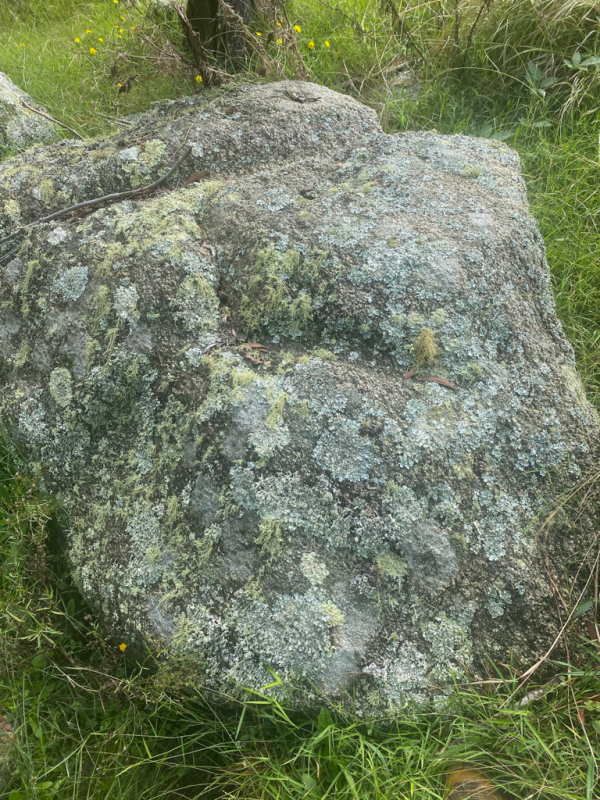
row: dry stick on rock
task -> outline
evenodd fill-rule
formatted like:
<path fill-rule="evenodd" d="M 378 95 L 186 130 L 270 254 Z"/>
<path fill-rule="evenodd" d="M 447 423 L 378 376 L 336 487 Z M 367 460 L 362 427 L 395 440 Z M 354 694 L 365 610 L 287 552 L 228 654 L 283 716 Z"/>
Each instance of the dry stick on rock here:
<path fill-rule="evenodd" d="M 0 258 L 0 264 L 5 263 L 3 262 L 7 261 L 20 250 L 21 245 L 18 245 L 18 246 Z"/>
<path fill-rule="evenodd" d="M 126 199 L 152 190 L 156 188 L 166 181 L 192 152 L 192 148 L 188 147 L 182 155 L 166 174 L 147 186 L 138 189 L 125 191 L 104 196 L 77 204 L 53 213 L 37 220 L 0 239 L 0 244 L 6 242 L 27 230 L 36 226 L 53 220 L 75 211 L 103 203 Z"/>
<path fill-rule="evenodd" d="M 34 113 L 39 115 L 51 121 L 60 126 L 65 128 L 73 133 L 81 140 L 83 140 L 83 136 L 75 130 L 69 126 L 57 120 L 48 114 L 39 110 L 28 104 L 25 101 L 21 100 L 21 104 L 28 109 Z"/>

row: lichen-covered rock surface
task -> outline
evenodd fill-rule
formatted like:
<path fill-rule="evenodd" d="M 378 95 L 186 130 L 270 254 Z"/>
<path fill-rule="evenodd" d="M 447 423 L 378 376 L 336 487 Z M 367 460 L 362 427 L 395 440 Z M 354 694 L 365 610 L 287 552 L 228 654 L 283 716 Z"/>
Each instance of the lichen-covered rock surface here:
<path fill-rule="evenodd" d="M 6 74 L 0 72 L 0 158 L 23 151 L 37 143 L 43 143 L 50 144 L 63 138 L 60 127 L 56 124 L 31 110 L 32 107 L 44 111 L 34 100 L 17 87 Z M 30 108 L 23 106 L 24 101 Z"/>
<path fill-rule="evenodd" d="M 0 164 L 0 236 L 72 203 L 152 183 L 191 146 L 191 154 L 157 192 L 31 228 L 1 269 L 0 320 L 1 415 L 31 463 L 41 465 L 48 488 L 59 495 L 68 519 L 69 558 L 77 584 L 121 642 L 165 649 L 196 664 L 198 681 L 221 688 L 274 686 L 266 690 L 300 704 L 343 698 L 360 714 L 386 714 L 408 703 L 446 694 L 448 685 L 478 673 L 484 657 L 525 664 L 545 651 L 559 629 L 546 568 L 566 569 L 578 546 L 566 520 L 538 541 L 539 520 L 561 492 L 573 486 L 593 455 L 599 423 L 582 390 L 570 347 L 557 321 L 542 240 L 529 211 L 516 153 L 498 142 L 425 133 L 383 134 L 374 113 L 346 96 L 309 84 L 282 83 L 234 88 L 155 106 L 128 136 L 40 147 Z M 184 186 L 189 176 L 205 170 L 209 174 Z"/>

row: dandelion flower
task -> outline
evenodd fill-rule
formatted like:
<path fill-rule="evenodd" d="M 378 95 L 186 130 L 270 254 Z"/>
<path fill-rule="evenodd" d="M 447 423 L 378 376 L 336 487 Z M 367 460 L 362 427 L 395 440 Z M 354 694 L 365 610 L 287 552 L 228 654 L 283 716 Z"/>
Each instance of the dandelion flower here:
<path fill-rule="evenodd" d="M 195 79 L 197 83 L 201 83 L 203 79 L 202 78 L 200 75 L 197 75 Z"/>
<path fill-rule="evenodd" d="M 121 39 L 122 39 L 122 37 L 119 33 L 118 38 Z"/>
<path fill-rule="evenodd" d="M 76 43 L 80 43 L 81 41 L 79 37 L 75 37 L 74 40 Z"/>
<path fill-rule="evenodd" d="M 89 48 L 89 51 L 91 55 L 95 55 L 97 51 L 96 50 L 96 49 L 92 47 L 93 48 Z"/>
<path fill-rule="evenodd" d="M 276 25 L 280 27 L 282 26 L 281 22 L 277 21 L 276 24 Z"/>
<path fill-rule="evenodd" d="M 121 20 L 125 21 L 126 17 L 125 19 L 125 16 L 121 16 Z"/>
<path fill-rule="evenodd" d="M 261 35 L 262 37 L 262 33 L 260 32 L 256 32 L 256 35 L 260 37 Z"/>
<path fill-rule="evenodd" d="M 298 25 L 295 25 L 294 28 L 295 31 L 299 33 L 301 33 L 302 28 Z"/>
<path fill-rule="evenodd" d="M 122 85 L 121 83 L 117 83 L 117 87 L 121 87 Z"/>
<path fill-rule="evenodd" d="M 308 44 L 308 48 L 310 49 L 314 49 L 315 45 L 313 41 L 309 41 Z"/>
<path fill-rule="evenodd" d="M 87 30 L 86 28 L 86 34 L 91 34 L 92 32 L 92 30 L 88 28 Z"/>
<path fill-rule="evenodd" d="M 282 44 L 282 39 L 280 38 L 276 40 L 277 42 L 277 44 Z"/>
<path fill-rule="evenodd" d="M 119 649 L 123 652 L 126 650 L 127 646 L 127 644 L 126 643 L 122 643 L 119 645 Z M 117 0 L 114 1 L 117 2 Z"/>
<path fill-rule="evenodd" d="M 330 42 L 327 40 L 324 41 L 324 46 L 327 48 L 331 47 L 330 46 Z"/>
<path fill-rule="evenodd" d="M 99 37 L 98 40 L 99 42 L 103 43 L 103 41 L 104 41 L 102 37 Z"/>
<path fill-rule="evenodd" d="M 125 29 L 119 29 L 119 33 L 123 33 L 123 30 Z"/>
<path fill-rule="evenodd" d="M 119 0 L 113 0 L 113 1 L 115 5 L 118 4 Z"/>

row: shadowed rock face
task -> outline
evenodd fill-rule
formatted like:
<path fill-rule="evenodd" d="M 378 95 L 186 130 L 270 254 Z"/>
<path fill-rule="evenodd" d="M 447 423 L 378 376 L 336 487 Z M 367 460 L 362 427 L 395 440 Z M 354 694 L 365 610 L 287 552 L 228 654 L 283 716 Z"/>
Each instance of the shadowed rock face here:
<path fill-rule="evenodd" d="M 482 655 L 525 662 L 541 654 L 556 636 L 557 623 L 536 522 L 560 492 L 574 485 L 591 456 L 599 425 L 575 371 L 573 355 L 556 318 L 541 237 L 529 212 L 516 154 L 501 143 L 423 133 L 384 135 L 373 112 L 347 97 L 314 85 L 287 83 L 241 88 L 156 106 L 127 137 L 37 148 L 0 166 L 0 192 L 13 211 L 0 218 L 0 233 L 76 202 L 149 183 L 168 170 L 187 145 L 193 152 L 160 193 L 31 229 L 19 252 L 2 266 L 0 328 L 1 414 L 32 463 L 43 465 L 48 487 L 58 493 L 70 520 L 69 557 L 77 584 L 121 641 L 158 643 L 198 664 L 198 680 L 214 687 L 266 686 L 277 673 L 284 684 L 271 690 L 300 705 L 350 694 L 359 714 L 379 714 L 446 692 L 445 686 L 477 671 Z M 546 543 L 556 569 L 565 569 L 577 545 L 567 526 L 551 528 Z M 426 328 L 434 346 L 414 377 L 402 379 L 415 363 L 415 344 Z M 185 187 L 186 177 L 204 169 L 211 174 Z M 43 182 L 53 190 L 40 198 L 33 190 Z M 240 348 L 244 339 L 269 349 Z"/>
<path fill-rule="evenodd" d="M 23 101 L 29 106 L 44 111 L 33 100 L 13 83 L 8 76 L 0 72 L 0 158 L 23 151 L 37 143 L 43 143 L 50 144 L 63 138 L 60 127 L 51 121 L 25 107 Z"/>

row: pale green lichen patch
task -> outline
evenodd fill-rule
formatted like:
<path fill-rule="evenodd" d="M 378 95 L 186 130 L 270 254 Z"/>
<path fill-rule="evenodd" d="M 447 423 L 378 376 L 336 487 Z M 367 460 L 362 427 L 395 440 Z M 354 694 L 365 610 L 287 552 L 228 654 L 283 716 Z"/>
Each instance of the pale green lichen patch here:
<path fill-rule="evenodd" d="M 302 573 L 309 581 L 314 586 L 322 584 L 329 574 L 329 571 L 324 563 L 319 561 L 315 552 L 309 552 L 303 554 L 300 565 Z"/>
<path fill-rule="evenodd" d="M 17 201 L 12 199 L 10 199 L 5 201 L 3 207 L 5 215 L 14 221 L 18 219 L 20 215 L 20 207 Z"/>
<path fill-rule="evenodd" d="M 115 292 L 114 305 L 117 317 L 121 320 L 128 322 L 131 325 L 135 325 L 139 319 L 140 315 L 137 306 L 139 296 L 135 285 L 122 285 L 117 288 Z"/>
<path fill-rule="evenodd" d="M 328 601 L 321 606 L 321 611 L 327 624 L 331 628 L 338 627 L 344 625 L 345 621 L 345 616 L 335 603 Z"/>
<path fill-rule="evenodd" d="M 49 386 L 50 392 L 54 400 L 60 407 L 64 408 L 68 406 L 71 402 L 73 394 L 72 387 L 72 378 L 68 369 L 64 368 L 56 368 L 50 373 Z"/>
<path fill-rule="evenodd" d="M 57 296 L 66 301 L 75 301 L 79 299 L 85 290 L 88 282 L 88 268 L 85 266 L 70 267 L 62 273 L 52 287 L 50 295 L 52 299 Z"/>

